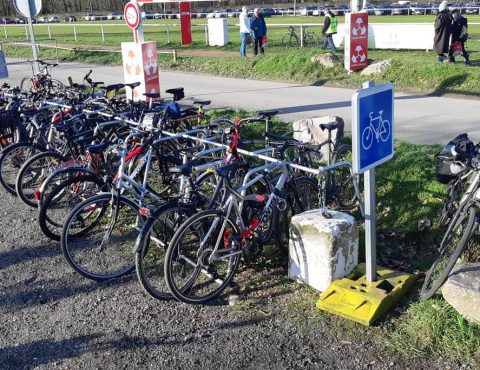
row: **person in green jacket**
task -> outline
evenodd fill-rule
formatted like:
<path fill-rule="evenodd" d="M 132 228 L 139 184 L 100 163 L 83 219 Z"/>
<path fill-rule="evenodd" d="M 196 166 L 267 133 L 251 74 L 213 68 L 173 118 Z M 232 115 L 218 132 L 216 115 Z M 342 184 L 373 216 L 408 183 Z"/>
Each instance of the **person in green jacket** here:
<path fill-rule="evenodd" d="M 334 55 L 338 52 L 336 48 L 333 40 L 332 35 L 337 33 L 337 29 L 338 23 L 337 19 L 334 13 L 330 9 L 329 7 L 326 7 L 325 10 L 324 25 L 323 23 L 322 33 L 324 37 L 322 49 L 325 50 L 327 47 L 327 42 L 331 48 Z"/>

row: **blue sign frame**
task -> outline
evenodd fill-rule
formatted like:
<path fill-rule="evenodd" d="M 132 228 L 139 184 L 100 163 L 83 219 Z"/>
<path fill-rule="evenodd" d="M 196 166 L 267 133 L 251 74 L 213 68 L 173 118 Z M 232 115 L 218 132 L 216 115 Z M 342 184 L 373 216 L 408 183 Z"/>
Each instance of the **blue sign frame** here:
<path fill-rule="evenodd" d="M 394 100 L 393 85 L 389 83 L 379 85 L 356 91 L 353 95 L 352 100 L 352 129 L 353 169 L 356 174 L 360 174 L 379 165 L 393 158 L 394 150 Z"/>

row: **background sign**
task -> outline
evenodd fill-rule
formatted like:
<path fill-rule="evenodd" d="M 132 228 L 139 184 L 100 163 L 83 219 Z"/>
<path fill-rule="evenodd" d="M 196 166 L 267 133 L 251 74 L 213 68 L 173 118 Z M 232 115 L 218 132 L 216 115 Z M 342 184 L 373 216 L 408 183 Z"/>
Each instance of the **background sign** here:
<path fill-rule="evenodd" d="M 29 18 L 37 16 L 40 13 L 42 5 L 42 1 L 40 0 L 14 0 L 13 3 L 16 10 L 19 13 L 25 17 Z"/>
<path fill-rule="evenodd" d="M 362 69 L 366 67 L 368 62 L 368 13 L 347 13 L 345 16 L 345 48 L 344 59 L 345 69 L 352 71 Z"/>
<path fill-rule="evenodd" d="M 124 10 L 124 18 L 126 22 L 127 26 L 134 30 L 138 29 L 141 20 L 139 8 L 137 4 L 133 2 L 130 2 L 125 5 Z"/>
<path fill-rule="evenodd" d="M 8 72 L 7 65 L 3 51 L 0 51 L 0 78 L 8 78 L 9 76 Z"/>
<path fill-rule="evenodd" d="M 353 169 L 356 174 L 362 173 L 392 158 L 394 151 L 394 134 L 393 87 L 391 83 L 388 83 L 361 90 L 355 92 L 352 98 L 352 133 L 353 155 Z"/>

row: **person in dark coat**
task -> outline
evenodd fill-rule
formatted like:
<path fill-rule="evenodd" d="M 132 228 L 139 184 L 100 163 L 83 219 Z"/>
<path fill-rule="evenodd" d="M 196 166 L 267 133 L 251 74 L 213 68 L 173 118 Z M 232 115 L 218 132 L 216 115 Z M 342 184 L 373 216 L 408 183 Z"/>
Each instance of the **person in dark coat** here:
<path fill-rule="evenodd" d="M 444 62 L 447 58 L 444 54 L 449 52 L 450 40 L 453 19 L 447 8 L 447 4 L 445 1 L 440 4 L 439 9 L 434 25 L 434 30 L 435 32 L 433 49 L 436 53 L 440 62 Z"/>
<path fill-rule="evenodd" d="M 263 15 L 258 8 L 255 8 L 253 16 L 251 20 L 250 26 L 252 33 L 253 38 L 254 36 L 254 55 L 258 55 L 258 50 L 260 47 L 260 53 L 264 55 L 264 48 L 262 44 L 262 38 L 267 34 L 267 30 L 265 21 Z"/>
<path fill-rule="evenodd" d="M 452 37 L 451 40 L 452 43 L 457 42 L 461 43 L 462 50 L 462 54 L 464 58 L 464 62 L 466 65 L 470 65 L 469 56 L 465 49 L 465 43 L 468 37 L 468 23 L 467 18 L 463 17 L 459 9 L 453 9 L 452 14 L 453 20 L 451 32 Z M 449 62 L 455 62 L 452 47 L 450 47 L 449 54 Z"/>

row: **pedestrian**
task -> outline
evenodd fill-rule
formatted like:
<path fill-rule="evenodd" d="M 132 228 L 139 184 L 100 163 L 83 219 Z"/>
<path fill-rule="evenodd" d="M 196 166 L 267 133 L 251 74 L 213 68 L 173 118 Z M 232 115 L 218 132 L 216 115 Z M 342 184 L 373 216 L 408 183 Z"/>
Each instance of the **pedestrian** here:
<path fill-rule="evenodd" d="M 451 15 L 448 10 L 446 1 L 443 1 L 439 6 L 439 11 L 437 14 L 434 25 L 434 30 L 435 32 L 433 49 L 437 55 L 438 61 L 443 62 L 448 58 L 445 55 L 449 50 L 451 31 L 452 27 L 453 19 Z"/>
<path fill-rule="evenodd" d="M 258 55 L 258 49 L 260 49 L 260 53 L 264 55 L 264 44 L 263 40 L 267 33 L 266 25 L 263 14 L 260 12 L 259 8 L 255 8 L 253 16 L 251 20 L 250 27 L 252 34 L 254 38 L 254 55 Z"/>
<path fill-rule="evenodd" d="M 327 47 L 327 43 L 331 47 L 333 54 L 336 54 L 337 52 L 332 36 L 337 33 L 337 28 L 338 22 L 336 17 L 329 7 L 326 7 L 325 10 L 324 25 L 323 23 L 322 33 L 324 37 L 322 48 L 324 51 Z"/>
<path fill-rule="evenodd" d="M 239 17 L 240 29 L 241 42 L 240 51 L 240 56 L 242 57 L 246 57 L 246 48 L 250 34 L 251 34 L 250 23 L 248 20 L 248 9 L 246 6 L 242 6 L 242 11 Z"/>
<path fill-rule="evenodd" d="M 451 41 L 449 53 L 449 62 L 455 62 L 455 54 L 460 52 L 463 57 L 465 65 L 470 65 L 469 56 L 465 49 L 465 43 L 468 37 L 468 23 L 467 18 L 463 17 L 459 9 L 452 9 L 452 16 L 453 20 L 451 32 Z"/>

